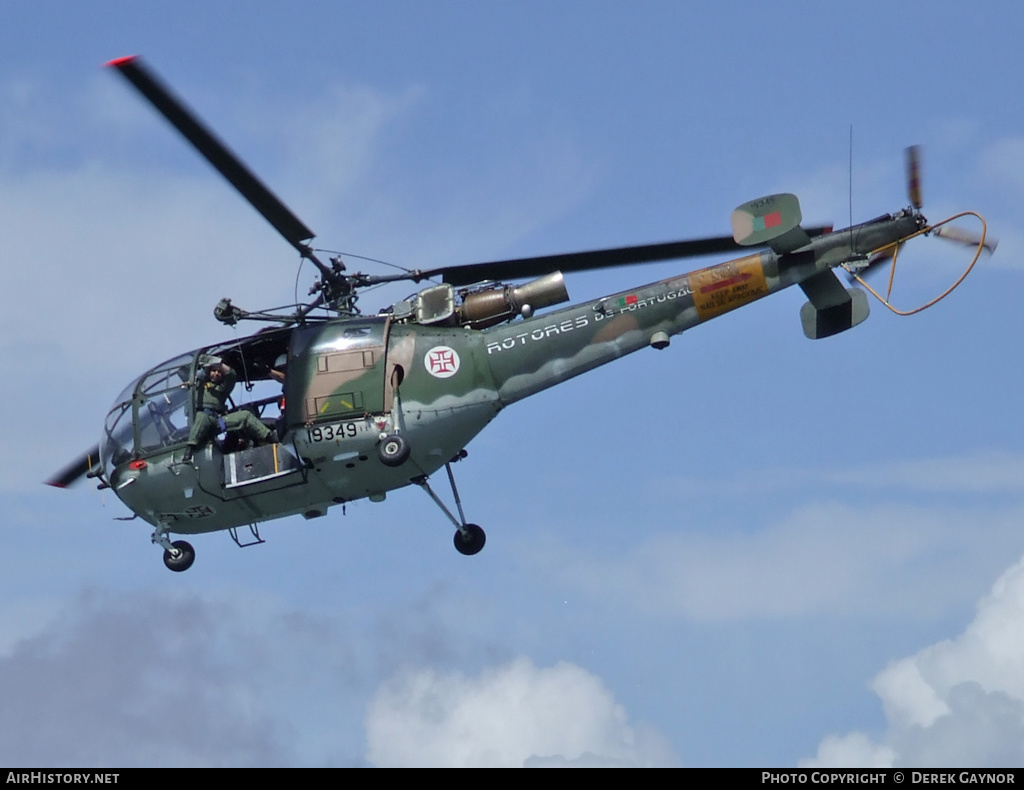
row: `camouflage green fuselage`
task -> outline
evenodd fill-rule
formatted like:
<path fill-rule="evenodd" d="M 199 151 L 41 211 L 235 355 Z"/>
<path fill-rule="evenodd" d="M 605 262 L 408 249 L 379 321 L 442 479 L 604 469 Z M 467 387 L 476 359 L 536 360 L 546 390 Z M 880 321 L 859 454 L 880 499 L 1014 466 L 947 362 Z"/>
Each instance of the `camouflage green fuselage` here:
<path fill-rule="evenodd" d="M 384 315 L 311 324 L 293 329 L 288 342 L 283 432 L 270 473 L 231 485 L 235 462 L 212 443 L 198 450 L 194 465 L 180 465 L 180 443 L 146 456 L 143 468 L 133 470 L 124 462 L 110 476 L 121 500 L 147 521 L 181 534 L 208 532 L 295 514 L 311 517 L 325 514 L 330 506 L 367 497 L 376 500 L 422 476 L 429 476 L 454 457 L 505 406 L 646 346 L 664 347 L 669 337 L 762 297 L 825 272 L 861 249 L 873 249 L 907 234 L 909 228 L 892 221 L 879 230 L 861 234 L 851 252 L 850 235 L 833 234 L 807 251 L 781 256 L 765 251 L 581 304 L 485 329 L 426 326 Z M 375 449 L 383 434 L 398 431 L 411 446 L 410 459 L 396 469 L 382 464 Z"/>

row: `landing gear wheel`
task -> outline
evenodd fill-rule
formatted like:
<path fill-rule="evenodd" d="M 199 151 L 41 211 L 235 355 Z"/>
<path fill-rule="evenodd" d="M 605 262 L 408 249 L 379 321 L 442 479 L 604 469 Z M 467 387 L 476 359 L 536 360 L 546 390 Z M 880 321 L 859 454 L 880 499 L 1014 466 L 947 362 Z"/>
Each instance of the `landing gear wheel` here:
<path fill-rule="evenodd" d="M 465 530 L 469 533 L 465 536 L 461 530 L 456 531 L 454 537 L 454 546 L 461 554 L 469 556 L 474 555 L 481 551 L 485 544 L 486 538 L 484 530 L 476 524 L 465 524 Z"/>
<path fill-rule="evenodd" d="M 378 457 L 383 464 L 390 467 L 397 467 L 403 464 L 409 458 L 410 452 L 410 448 L 408 443 L 400 434 L 392 434 L 385 437 L 378 446 Z"/>
<path fill-rule="evenodd" d="M 187 541 L 176 541 L 172 543 L 176 553 L 166 550 L 164 551 L 163 560 L 167 568 L 175 572 L 183 572 L 191 567 L 195 558 L 195 550 Z"/>

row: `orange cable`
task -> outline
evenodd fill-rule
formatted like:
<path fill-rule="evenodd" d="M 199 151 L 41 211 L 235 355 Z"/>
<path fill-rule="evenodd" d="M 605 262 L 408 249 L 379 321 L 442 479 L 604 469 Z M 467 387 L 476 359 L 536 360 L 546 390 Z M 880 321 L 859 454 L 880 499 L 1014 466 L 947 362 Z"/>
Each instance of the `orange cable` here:
<path fill-rule="evenodd" d="M 869 256 L 893 248 L 893 256 L 890 266 L 890 273 L 886 294 L 884 298 L 857 274 L 850 272 L 854 279 L 890 310 L 898 315 L 907 316 L 918 313 L 934 305 L 943 299 L 959 286 L 971 271 L 985 248 L 985 243 L 987 232 L 987 224 L 983 216 L 973 211 L 965 211 L 952 216 L 938 223 L 926 227 L 898 241 L 872 251 Z M 904 243 L 915 237 L 926 234 L 965 216 L 974 216 L 982 223 L 982 233 L 975 253 L 970 263 L 961 275 L 951 286 L 938 296 L 920 307 L 904 312 L 889 303 L 894 279 L 899 250 Z"/>

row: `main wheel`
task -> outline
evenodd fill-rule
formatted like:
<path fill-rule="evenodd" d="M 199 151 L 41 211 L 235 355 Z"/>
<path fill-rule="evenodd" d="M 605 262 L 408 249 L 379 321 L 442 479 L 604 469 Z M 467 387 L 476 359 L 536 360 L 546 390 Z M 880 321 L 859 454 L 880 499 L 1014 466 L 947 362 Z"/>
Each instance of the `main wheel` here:
<path fill-rule="evenodd" d="M 465 535 L 460 529 L 456 531 L 454 537 L 454 546 L 461 554 L 469 556 L 474 555 L 481 551 L 485 544 L 486 538 L 484 530 L 476 524 L 466 524 L 465 528 L 469 535 Z"/>
<path fill-rule="evenodd" d="M 390 467 L 397 467 L 401 465 L 409 458 L 410 452 L 410 448 L 408 443 L 400 434 L 391 434 L 383 439 L 378 447 L 378 457 L 383 464 Z"/>
<path fill-rule="evenodd" d="M 195 559 L 195 550 L 187 541 L 176 541 L 171 544 L 177 552 L 176 554 L 168 550 L 164 550 L 163 560 L 166 567 L 172 571 L 179 572 L 183 572 L 191 567 Z"/>

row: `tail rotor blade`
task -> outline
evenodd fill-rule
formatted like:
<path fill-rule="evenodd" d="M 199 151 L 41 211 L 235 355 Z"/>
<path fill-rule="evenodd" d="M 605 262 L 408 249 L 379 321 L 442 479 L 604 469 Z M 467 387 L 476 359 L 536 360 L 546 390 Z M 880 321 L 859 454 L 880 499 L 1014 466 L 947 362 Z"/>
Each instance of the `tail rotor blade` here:
<path fill-rule="evenodd" d="M 920 210 L 923 205 L 920 177 L 920 145 L 914 145 L 908 147 L 905 152 L 905 157 L 907 192 L 911 204 L 916 210 Z"/>
<path fill-rule="evenodd" d="M 962 244 L 971 247 L 976 247 L 983 243 L 980 235 L 973 233 L 948 225 L 944 225 L 934 229 L 934 236 Z M 982 246 L 990 254 L 994 252 L 998 244 L 998 240 L 986 237 Z"/>

